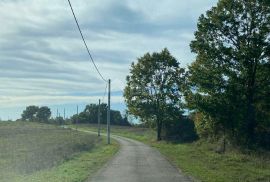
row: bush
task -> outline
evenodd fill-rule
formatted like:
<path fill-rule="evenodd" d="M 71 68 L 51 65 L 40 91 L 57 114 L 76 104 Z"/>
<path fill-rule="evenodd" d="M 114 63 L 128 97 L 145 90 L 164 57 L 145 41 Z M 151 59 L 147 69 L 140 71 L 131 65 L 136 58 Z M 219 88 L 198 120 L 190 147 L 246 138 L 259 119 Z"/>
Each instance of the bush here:
<path fill-rule="evenodd" d="M 164 135 L 165 139 L 174 140 L 179 140 L 184 142 L 188 142 L 196 140 L 198 138 L 197 134 L 195 130 L 194 122 L 190 119 L 187 117 L 181 117 L 180 119 L 176 120 L 166 121 L 164 124 Z"/>

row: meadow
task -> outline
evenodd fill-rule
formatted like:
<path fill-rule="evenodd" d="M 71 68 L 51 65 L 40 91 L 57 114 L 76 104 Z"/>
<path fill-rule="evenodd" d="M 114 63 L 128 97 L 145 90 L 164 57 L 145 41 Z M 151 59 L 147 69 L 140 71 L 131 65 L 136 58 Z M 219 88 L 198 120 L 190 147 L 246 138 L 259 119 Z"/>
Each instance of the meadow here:
<path fill-rule="evenodd" d="M 129 127 L 112 126 L 111 129 L 112 134 L 118 135 L 134 139 L 145 143 L 157 149 L 169 160 L 186 174 L 193 177 L 195 180 L 209 182 L 270 182 L 270 156 L 269 152 L 263 151 L 241 151 L 233 147 L 228 148 L 225 154 L 216 153 L 215 150 L 218 144 L 213 142 L 199 140 L 191 143 L 184 143 L 164 141 L 159 142 L 155 141 L 156 135 L 155 131 L 147 128 Z M 97 131 L 97 125 L 80 125 L 79 128 L 86 130 Z M 102 132 L 106 132 L 106 126 L 102 124 L 101 129 Z"/>
<path fill-rule="evenodd" d="M 50 181 L 54 182 L 61 181 L 71 182 L 76 181 L 83 181 L 90 177 L 111 157 L 118 151 L 118 144 L 114 141 L 112 145 L 106 145 L 103 138 L 92 134 L 61 128 L 58 126 L 26 122 L 0 122 L 0 181 L 6 182 L 35 181 Z"/>

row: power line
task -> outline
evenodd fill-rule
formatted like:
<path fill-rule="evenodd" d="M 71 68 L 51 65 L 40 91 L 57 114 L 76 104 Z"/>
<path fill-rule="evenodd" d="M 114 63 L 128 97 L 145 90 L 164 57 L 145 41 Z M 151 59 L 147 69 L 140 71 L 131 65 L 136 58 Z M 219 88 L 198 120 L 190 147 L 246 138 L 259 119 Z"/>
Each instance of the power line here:
<path fill-rule="evenodd" d="M 77 19 L 76 17 L 70 1 L 71 0 L 68 0 L 69 4 L 70 7 L 74 18 L 76 23 L 82 39 L 89 55 L 92 62 L 96 70 L 102 79 L 103 81 L 107 82 L 106 78 L 105 80 L 104 78 L 100 72 L 93 59 L 89 49 L 87 45 L 81 30 Z"/>

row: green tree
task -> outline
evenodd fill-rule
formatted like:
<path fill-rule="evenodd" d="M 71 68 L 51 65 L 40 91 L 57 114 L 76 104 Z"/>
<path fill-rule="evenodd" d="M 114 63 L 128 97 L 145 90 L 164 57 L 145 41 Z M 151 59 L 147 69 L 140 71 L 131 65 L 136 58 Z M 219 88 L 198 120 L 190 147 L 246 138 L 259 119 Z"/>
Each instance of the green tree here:
<path fill-rule="evenodd" d="M 72 120 L 74 124 L 78 118 L 78 120 L 79 123 L 97 123 L 98 121 L 98 108 L 99 106 L 96 104 L 89 104 L 88 106 L 87 104 L 83 112 L 79 113 L 78 117 L 77 115 L 72 116 Z M 130 125 L 127 120 L 128 119 L 123 118 L 120 112 L 121 111 L 112 110 L 112 108 L 110 114 L 111 124 L 116 125 Z M 101 124 L 106 124 L 107 122 L 107 105 L 103 103 L 100 105 L 100 120 Z"/>
<path fill-rule="evenodd" d="M 179 63 L 177 61 L 170 53 L 167 49 L 163 49 L 161 53 L 152 53 L 154 54 L 146 53 L 143 57 L 139 58 L 137 63 L 132 63 L 129 76 L 127 76 L 127 84 L 124 91 L 124 95 L 126 103 L 128 108 L 128 112 L 135 116 L 139 117 L 143 120 L 154 120 L 156 124 L 157 128 L 157 140 L 161 140 L 162 125 L 170 117 L 169 112 L 172 108 L 176 108 L 177 110 L 181 110 L 182 106 L 181 99 L 181 86 L 185 80 L 185 70 L 179 67 Z"/>
<path fill-rule="evenodd" d="M 89 104 L 88 106 L 87 104 L 83 112 L 84 114 L 81 115 L 80 120 L 81 121 L 84 123 L 97 123 L 98 119 L 98 104 Z M 107 105 L 103 103 L 101 103 L 100 107 L 100 111 L 101 115 L 99 116 L 101 117 L 100 120 L 102 124 L 105 124 L 107 119 Z"/>
<path fill-rule="evenodd" d="M 37 106 L 28 106 L 23 112 L 21 116 L 22 118 L 22 120 L 27 121 L 25 120 L 30 121 L 34 121 L 36 118 L 37 113 L 39 109 L 39 107 Z"/>
<path fill-rule="evenodd" d="M 51 112 L 50 108 L 46 107 L 48 106 L 42 106 L 44 107 L 40 107 L 37 112 L 36 117 L 39 121 L 44 122 L 48 122 L 50 117 L 51 117 Z"/>
<path fill-rule="evenodd" d="M 260 128 L 261 132 L 269 132 L 269 125 L 270 121 L 269 117 L 270 109 L 269 105 L 270 85 L 270 10 L 269 1 L 259 0 L 219 0 L 217 6 L 206 12 L 206 15 L 201 15 L 197 26 L 198 30 L 195 33 L 195 40 L 191 42 L 191 51 L 197 54 L 196 60 L 189 68 L 190 71 L 189 82 L 190 91 L 186 94 L 186 99 L 190 107 L 199 111 L 213 123 L 210 125 L 224 132 L 229 132 L 229 135 L 245 143 L 253 143 L 256 137 L 256 132 Z"/>
<path fill-rule="evenodd" d="M 121 115 L 120 111 L 118 111 L 112 110 L 111 113 L 111 122 L 117 125 L 122 125 L 123 117 Z"/>

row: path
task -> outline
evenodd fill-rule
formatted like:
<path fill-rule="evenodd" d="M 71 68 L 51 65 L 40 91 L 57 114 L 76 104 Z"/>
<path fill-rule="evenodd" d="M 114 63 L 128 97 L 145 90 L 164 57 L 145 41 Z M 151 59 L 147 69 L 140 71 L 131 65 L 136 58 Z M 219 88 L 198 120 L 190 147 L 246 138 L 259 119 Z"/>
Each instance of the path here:
<path fill-rule="evenodd" d="M 122 137 L 114 136 L 115 139 L 120 143 L 121 147 L 119 151 L 114 158 L 103 167 L 90 181 L 93 182 L 190 182 L 191 180 L 185 176 L 180 172 L 165 159 L 157 150 L 150 147 L 140 142 Z"/>

